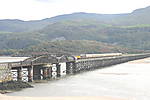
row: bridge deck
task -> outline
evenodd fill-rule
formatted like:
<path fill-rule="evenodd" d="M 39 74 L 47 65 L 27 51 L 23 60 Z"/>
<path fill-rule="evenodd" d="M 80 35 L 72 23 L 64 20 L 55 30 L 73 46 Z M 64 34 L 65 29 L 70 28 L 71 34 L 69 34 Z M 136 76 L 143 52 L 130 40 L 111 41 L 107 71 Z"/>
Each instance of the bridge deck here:
<path fill-rule="evenodd" d="M 54 63 L 67 62 L 75 61 L 76 62 L 90 61 L 99 60 L 114 59 L 126 57 L 133 57 L 137 56 L 135 57 L 149 56 L 150 54 L 146 53 L 148 54 L 126 54 L 119 56 L 106 57 L 94 58 L 88 58 L 80 59 L 76 60 L 76 59 L 72 57 L 73 58 L 66 57 L 62 56 L 64 57 L 58 57 L 58 58 L 50 56 L 46 56 L 34 57 L 28 58 L 22 61 L 14 62 L 8 62 L 0 63 L 0 69 L 11 67 L 13 68 L 14 67 L 28 66 L 41 65 Z"/>

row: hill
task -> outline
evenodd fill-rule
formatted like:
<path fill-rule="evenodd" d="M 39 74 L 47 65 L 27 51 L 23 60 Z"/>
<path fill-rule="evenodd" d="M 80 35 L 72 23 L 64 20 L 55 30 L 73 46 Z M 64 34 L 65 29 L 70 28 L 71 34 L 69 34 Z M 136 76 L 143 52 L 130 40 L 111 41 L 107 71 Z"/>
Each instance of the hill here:
<path fill-rule="evenodd" d="M 10 52 L 14 52 L 13 55 L 16 56 L 28 56 L 36 54 L 54 53 L 61 53 L 74 54 L 76 55 L 86 53 L 115 53 L 115 52 L 118 53 L 118 52 L 125 53 L 140 53 L 145 51 L 139 50 L 131 49 L 123 47 L 118 46 L 105 43 L 95 41 L 83 40 L 58 40 L 60 41 L 47 42 L 32 46 L 25 49 L 21 49 L 16 51 L 9 51 Z M 6 52 L 4 53 L 8 53 L 8 51 Z"/>
<path fill-rule="evenodd" d="M 122 48 L 121 52 L 125 50 L 133 52 L 133 50 L 137 51 L 137 49 L 142 50 L 150 50 L 150 19 L 149 21 L 150 15 L 150 7 L 145 7 L 147 8 L 137 9 L 131 13 L 125 14 L 103 14 L 85 13 L 81 12 L 79 13 L 67 14 L 54 17 L 41 20 L 29 21 L 22 21 L 17 19 L 13 20 L 8 19 L 4 20 L 0 20 L 0 48 L 1 54 L 12 54 L 18 52 L 28 52 L 36 50 L 36 52 L 43 50 L 42 48 L 47 48 L 48 52 L 58 51 L 74 53 L 87 53 L 106 52 L 101 49 L 95 49 L 98 48 L 107 47 L 105 50 L 109 52 L 115 52 L 114 50 L 118 51 L 115 49 L 109 49 L 109 47 L 118 48 Z M 53 48 L 54 44 L 57 45 L 55 49 Z M 97 45 L 91 46 L 91 43 Z M 126 48 L 133 48 L 127 50 Z M 107 46 L 103 44 L 108 44 Z"/>
<path fill-rule="evenodd" d="M 145 24 L 150 24 L 149 18 L 150 16 L 150 5 L 149 7 L 138 9 L 132 12 L 133 13 L 119 14 L 105 14 L 87 13 L 81 12 L 77 13 L 61 15 L 50 18 L 42 19 L 43 20 L 38 20 L 24 21 L 16 19 L 10 19 L 0 20 L 0 29 L 1 31 L 10 32 L 20 32 L 31 31 L 41 29 L 46 26 L 50 24 L 51 24 L 62 21 L 73 20 L 94 20 L 102 23 L 102 24 L 119 25 L 123 25 L 121 26 L 128 25 L 126 26 L 130 25 Z"/>

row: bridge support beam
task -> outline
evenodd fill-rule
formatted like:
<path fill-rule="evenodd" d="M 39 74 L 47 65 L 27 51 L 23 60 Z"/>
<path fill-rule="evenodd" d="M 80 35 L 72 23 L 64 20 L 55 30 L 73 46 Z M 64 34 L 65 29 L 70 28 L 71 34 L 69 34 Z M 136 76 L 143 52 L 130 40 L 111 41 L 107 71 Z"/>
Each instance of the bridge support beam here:
<path fill-rule="evenodd" d="M 21 81 L 22 79 L 22 67 L 18 67 L 20 68 L 17 68 L 17 75 L 18 73 L 17 77 L 17 81 Z"/>
<path fill-rule="evenodd" d="M 45 81 L 48 77 L 48 72 L 47 68 L 44 67 L 43 70 L 43 78 Z"/>
<path fill-rule="evenodd" d="M 52 70 L 49 66 L 49 68 L 47 68 L 47 75 L 48 79 L 51 79 L 52 75 Z"/>
<path fill-rule="evenodd" d="M 66 73 L 68 74 L 72 74 L 76 73 L 76 63 L 74 62 L 67 62 L 66 65 Z"/>
<path fill-rule="evenodd" d="M 34 66 L 33 69 L 33 80 L 41 80 L 41 66 Z"/>
<path fill-rule="evenodd" d="M 57 69 L 57 77 L 61 77 L 61 70 L 60 72 L 61 68 L 59 67 L 61 67 L 59 63 L 57 65 L 56 63 Z"/>
<path fill-rule="evenodd" d="M 28 68 L 28 82 L 32 82 L 33 80 L 33 66 L 29 67 Z"/>

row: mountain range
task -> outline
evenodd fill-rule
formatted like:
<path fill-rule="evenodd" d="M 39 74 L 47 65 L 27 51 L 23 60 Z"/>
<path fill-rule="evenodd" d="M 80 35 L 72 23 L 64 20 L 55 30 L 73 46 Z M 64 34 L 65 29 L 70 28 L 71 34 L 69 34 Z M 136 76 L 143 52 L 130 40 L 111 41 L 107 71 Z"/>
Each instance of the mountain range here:
<path fill-rule="evenodd" d="M 87 13 L 81 12 L 69 14 L 61 15 L 50 18 L 42 19 L 43 20 L 24 21 L 16 19 L 10 19 L 0 20 L 0 54 L 11 54 L 23 52 L 23 53 L 34 52 L 45 52 L 43 51 L 51 52 L 55 51 L 57 52 L 62 51 L 60 52 L 79 53 L 91 53 L 114 52 L 134 52 L 145 51 L 150 50 L 150 6 L 148 7 L 135 10 L 131 13 L 121 14 L 103 14 Z M 89 46 L 90 50 L 87 50 Z M 114 49 L 110 49 L 111 46 Z"/>

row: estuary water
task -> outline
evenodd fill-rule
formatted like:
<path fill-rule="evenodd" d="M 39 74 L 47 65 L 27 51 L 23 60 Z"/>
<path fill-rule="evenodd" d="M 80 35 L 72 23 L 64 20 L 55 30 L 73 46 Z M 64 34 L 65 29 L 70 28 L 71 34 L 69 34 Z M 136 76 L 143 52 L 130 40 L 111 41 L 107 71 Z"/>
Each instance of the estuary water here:
<path fill-rule="evenodd" d="M 29 57 L 12 57 L 4 56 L 0 56 L 0 63 L 11 62 L 15 62 L 22 61 L 28 58 Z"/>
<path fill-rule="evenodd" d="M 19 96 L 38 97 L 49 97 L 58 96 L 56 97 L 63 96 L 103 96 L 110 97 L 123 98 L 133 100 L 150 100 L 150 58 L 146 58 L 148 59 L 139 60 L 122 64 L 116 65 L 102 69 L 99 69 L 92 71 L 81 73 L 76 75 L 68 76 L 59 80 L 51 81 L 50 81 L 46 83 L 41 83 L 33 84 L 34 88 L 25 89 L 21 91 L 10 93 L 5 95 L 14 96 Z"/>

